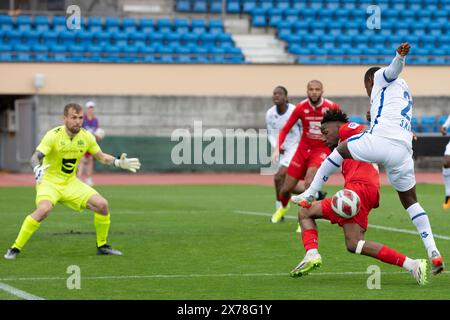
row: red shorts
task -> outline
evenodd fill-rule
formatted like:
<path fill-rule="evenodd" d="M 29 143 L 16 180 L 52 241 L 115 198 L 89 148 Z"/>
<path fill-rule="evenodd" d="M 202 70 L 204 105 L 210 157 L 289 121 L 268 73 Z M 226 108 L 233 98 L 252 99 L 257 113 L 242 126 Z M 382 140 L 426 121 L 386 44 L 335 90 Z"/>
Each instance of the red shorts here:
<path fill-rule="evenodd" d="M 379 204 L 379 191 L 378 187 L 369 185 L 359 184 L 349 184 L 344 186 L 346 187 L 344 188 L 352 190 L 356 192 L 360 198 L 361 204 L 360 210 L 357 215 L 349 219 L 342 218 L 334 212 L 331 206 L 331 198 L 328 198 L 321 201 L 323 218 L 330 221 L 333 224 L 338 223 L 340 227 L 348 223 L 355 223 L 365 230 L 367 230 L 368 224 L 368 216 L 370 212 L 373 208 L 377 208 Z"/>
<path fill-rule="evenodd" d="M 288 175 L 297 179 L 298 180 L 304 180 L 308 167 L 320 167 L 322 163 L 331 152 L 329 148 L 323 148 L 307 149 L 300 145 L 299 145 L 289 165 L 287 172 Z"/>
<path fill-rule="evenodd" d="M 84 155 L 84 158 L 91 158 L 94 156 L 88 152 L 87 151 Z"/>

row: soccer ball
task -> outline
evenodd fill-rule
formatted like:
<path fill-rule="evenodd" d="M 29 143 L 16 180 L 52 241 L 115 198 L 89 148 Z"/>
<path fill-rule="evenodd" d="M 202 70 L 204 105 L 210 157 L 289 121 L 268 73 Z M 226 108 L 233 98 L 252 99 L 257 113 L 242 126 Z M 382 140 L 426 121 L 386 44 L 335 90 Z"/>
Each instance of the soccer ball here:
<path fill-rule="evenodd" d="M 105 136 L 105 131 L 101 128 L 97 128 L 94 134 L 99 140 L 103 139 Z"/>
<path fill-rule="evenodd" d="M 347 219 L 354 217 L 358 213 L 360 209 L 360 199 L 357 193 L 349 189 L 344 189 L 339 191 L 332 197 L 331 204 L 333 211 L 341 217 Z"/>

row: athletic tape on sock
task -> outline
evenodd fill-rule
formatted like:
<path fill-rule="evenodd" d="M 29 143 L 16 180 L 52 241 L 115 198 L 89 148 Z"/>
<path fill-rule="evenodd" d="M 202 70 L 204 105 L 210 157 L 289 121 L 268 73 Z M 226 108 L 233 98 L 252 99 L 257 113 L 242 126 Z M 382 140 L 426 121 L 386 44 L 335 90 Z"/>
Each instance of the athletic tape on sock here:
<path fill-rule="evenodd" d="M 365 241 L 363 240 L 359 240 L 357 244 L 357 246 L 355 252 L 357 254 L 361 254 L 363 247 L 365 243 Z"/>

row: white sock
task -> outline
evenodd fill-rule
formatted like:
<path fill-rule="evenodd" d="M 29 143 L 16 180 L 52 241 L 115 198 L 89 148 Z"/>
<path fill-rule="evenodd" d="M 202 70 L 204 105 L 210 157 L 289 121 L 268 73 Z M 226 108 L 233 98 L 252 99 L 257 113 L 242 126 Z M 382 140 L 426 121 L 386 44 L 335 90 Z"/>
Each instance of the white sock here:
<path fill-rule="evenodd" d="M 450 196 L 450 168 L 443 168 L 442 172 L 444 180 L 445 191 L 445 195 L 448 196 Z"/>
<path fill-rule="evenodd" d="M 278 210 L 282 205 L 281 201 L 276 201 L 276 210 Z"/>
<path fill-rule="evenodd" d="M 305 195 L 308 196 L 315 195 L 318 191 L 322 190 L 324 184 L 333 173 L 337 171 L 340 167 L 344 159 L 335 148 L 332 153 L 323 161 L 314 178 L 309 188 L 305 191 Z"/>
<path fill-rule="evenodd" d="M 404 262 L 402 267 L 406 270 L 409 271 L 413 271 L 416 265 L 416 261 L 407 257 L 406 258 Z"/>
<path fill-rule="evenodd" d="M 320 253 L 318 251 L 318 249 L 310 249 L 306 252 L 306 256 L 316 254 Z"/>
<path fill-rule="evenodd" d="M 429 257 L 431 257 L 432 251 L 438 251 L 436 246 L 428 217 L 425 211 L 418 202 L 406 209 L 410 217 L 418 232 L 421 237 Z"/>

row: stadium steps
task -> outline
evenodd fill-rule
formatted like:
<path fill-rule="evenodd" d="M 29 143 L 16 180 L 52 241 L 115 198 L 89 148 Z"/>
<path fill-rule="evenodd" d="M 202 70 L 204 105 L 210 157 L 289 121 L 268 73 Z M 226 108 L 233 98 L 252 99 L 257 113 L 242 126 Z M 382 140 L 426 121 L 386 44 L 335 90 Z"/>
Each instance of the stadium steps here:
<path fill-rule="evenodd" d="M 238 48 L 241 48 L 247 63 L 287 63 L 293 63 L 296 59 L 285 51 L 285 43 L 277 39 L 274 35 L 266 34 L 262 35 L 256 34 L 233 34 L 232 37 Z"/>
<path fill-rule="evenodd" d="M 169 15 L 173 14 L 173 5 L 172 1 L 162 0 L 154 0 L 150 1 L 146 0 L 122 0 L 120 4 L 124 13 L 139 15 L 151 14 L 162 15 Z"/>

